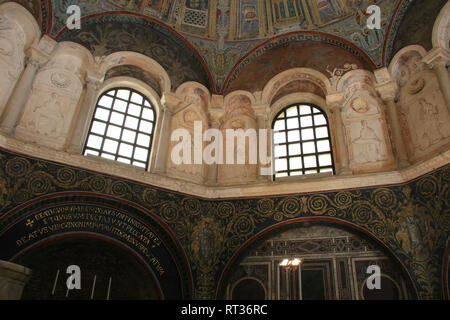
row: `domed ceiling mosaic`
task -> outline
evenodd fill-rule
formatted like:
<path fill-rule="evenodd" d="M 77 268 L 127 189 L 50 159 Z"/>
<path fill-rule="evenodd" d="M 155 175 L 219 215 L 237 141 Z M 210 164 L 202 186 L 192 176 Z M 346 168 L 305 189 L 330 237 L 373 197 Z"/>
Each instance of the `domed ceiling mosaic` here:
<path fill-rule="evenodd" d="M 215 93 L 225 94 L 237 88 L 260 92 L 267 81 L 278 73 L 293 67 L 312 67 L 331 77 L 334 71 L 349 65 L 371 70 L 388 65 L 393 53 L 398 29 L 403 25 L 408 8 L 414 3 L 433 3 L 431 12 L 416 9 L 413 21 L 421 21 L 419 16 L 436 16 L 446 1 L 436 0 L 211 0 L 14 0 L 24 6 L 35 16 L 43 31 L 58 41 L 68 40 L 77 42 L 85 46 L 96 56 L 102 56 L 116 51 L 127 50 L 142 53 L 158 61 L 168 72 L 174 88 L 186 81 L 198 81 Z M 80 5 L 82 13 L 82 30 L 68 30 L 66 26 L 68 5 Z M 381 8 L 381 29 L 370 30 L 367 26 L 368 13 L 367 8 L 374 4 Z"/>

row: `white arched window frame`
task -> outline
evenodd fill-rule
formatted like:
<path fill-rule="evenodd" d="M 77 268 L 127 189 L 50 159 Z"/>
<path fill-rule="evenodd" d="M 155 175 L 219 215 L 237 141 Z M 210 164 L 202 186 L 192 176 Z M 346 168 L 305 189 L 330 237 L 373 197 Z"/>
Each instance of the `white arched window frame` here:
<path fill-rule="evenodd" d="M 312 103 L 292 103 L 280 110 L 273 119 L 272 126 L 272 149 L 274 168 L 274 179 L 293 176 L 302 176 L 311 174 L 328 173 L 335 174 L 335 167 L 330 127 L 327 115 L 321 108 Z"/>
<path fill-rule="evenodd" d="M 157 139 L 156 135 L 159 124 L 158 114 L 160 109 L 159 95 L 151 88 L 137 79 L 125 77 L 111 78 L 99 89 L 95 105 L 92 109 L 89 127 L 83 147 L 83 155 L 88 156 L 95 156 L 145 169 L 146 171 L 150 170 Z"/>

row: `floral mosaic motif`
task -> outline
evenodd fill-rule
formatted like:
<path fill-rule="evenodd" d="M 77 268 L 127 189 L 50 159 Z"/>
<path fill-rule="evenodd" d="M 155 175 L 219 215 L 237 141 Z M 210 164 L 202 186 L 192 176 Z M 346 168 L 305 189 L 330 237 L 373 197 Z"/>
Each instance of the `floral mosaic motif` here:
<path fill-rule="evenodd" d="M 128 200 L 142 206 L 165 221 L 170 227 L 185 251 L 190 262 L 194 280 L 196 299 L 210 299 L 215 297 L 219 278 L 232 257 L 255 235 L 282 222 L 299 221 L 303 218 L 330 218 L 354 225 L 372 235 L 393 252 L 409 271 L 421 299 L 436 299 L 442 296 L 441 276 L 442 260 L 447 239 L 450 233 L 450 165 L 406 184 L 396 186 L 284 196 L 244 199 L 206 200 L 157 189 L 153 187 L 73 168 L 2 152 L 0 158 L 0 230 L 15 222 L 14 214 L 7 214 L 14 208 L 42 195 L 58 192 L 91 192 L 112 196 L 117 199 Z"/>
<path fill-rule="evenodd" d="M 134 51 L 145 55 L 155 60 L 167 71 L 172 83 L 172 89 L 176 88 L 183 83 L 189 81 L 196 81 L 210 88 L 210 81 L 209 76 L 202 63 L 201 58 L 194 53 L 183 40 L 178 37 L 170 30 L 156 23 L 137 17 L 130 17 L 123 15 L 106 15 L 85 22 L 82 29 L 63 33 L 58 41 L 72 41 L 80 44 L 88 48 L 95 57 L 102 57 L 120 51 Z"/>
<path fill-rule="evenodd" d="M 93 0 L 85 0 L 71 1 L 52 1 L 53 8 L 52 33 L 54 37 L 64 30 L 67 17 L 66 9 L 69 4 L 76 4 L 81 7 L 83 16 L 119 12 L 132 22 L 134 15 L 139 14 L 146 18 L 156 20 L 177 30 L 196 48 L 206 62 L 215 82 L 215 92 L 221 92 L 226 78 L 237 74 L 241 71 L 235 68 L 236 63 L 260 45 L 262 41 L 292 32 L 317 31 L 339 39 L 340 46 L 350 42 L 365 52 L 378 68 L 384 65 L 383 56 L 390 56 L 396 30 L 411 1 L 366 0 L 358 1 L 337 0 L 313 1 L 288 0 L 284 1 L 271 1 L 269 6 L 260 1 L 238 1 L 236 10 L 230 10 L 230 1 L 218 1 L 213 5 L 199 1 L 188 1 L 184 4 L 179 1 L 165 1 L 109 0 L 105 1 Z M 368 14 L 365 9 L 374 4 L 381 7 L 382 21 L 380 30 L 370 30 L 367 26 Z M 202 14 L 202 23 L 185 23 L 192 14 Z"/>
<path fill-rule="evenodd" d="M 254 1 L 239 1 L 236 12 L 231 12 L 230 1 L 217 1 L 217 6 L 209 6 L 209 1 L 187 1 L 183 10 L 185 16 L 179 17 L 181 4 L 180 0 L 167 1 L 159 0 L 154 1 L 146 0 L 63 0 L 57 1 L 41 0 L 37 1 L 25 0 L 13 0 L 28 9 L 36 19 L 42 30 L 56 37 L 65 30 L 67 17 L 67 6 L 79 4 L 83 17 L 108 13 L 121 12 L 119 16 L 132 22 L 137 15 L 158 21 L 179 31 L 195 47 L 207 64 L 215 82 L 214 92 L 222 92 L 226 78 L 237 74 L 241 71 L 235 68 L 236 63 L 258 46 L 265 40 L 291 32 L 298 32 L 316 30 L 348 41 L 362 49 L 378 67 L 387 65 L 391 57 L 396 33 L 412 0 L 384 0 L 378 1 L 372 0 L 350 1 L 346 0 L 304 1 L 296 0 L 272 1 L 272 7 L 259 8 L 262 2 Z M 367 16 L 366 8 L 373 4 L 380 6 L 382 14 L 382 30 L 369 30 L 366 25 Z M 183 23 L 178 25 L 177 20 L 185 21 L 192 12 L 204 14 L 202 28 Z M 216 25 L 215 32 L 211 31 L 211 22 Z M 0 4 L 6 2 L 12 0 L 0 0 Z M 82 23 L 89 23 L 89 19 Z M 49 13 L 54 14 L 50 18 Z"/>

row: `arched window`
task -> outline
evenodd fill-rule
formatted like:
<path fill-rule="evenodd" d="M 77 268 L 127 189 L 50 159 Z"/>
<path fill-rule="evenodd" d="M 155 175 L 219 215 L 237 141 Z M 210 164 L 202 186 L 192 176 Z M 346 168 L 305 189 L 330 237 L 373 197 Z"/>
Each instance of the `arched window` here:
<path fill-rule="evenodd" d="M 334 163 L 328 122 L 326 114 L 316 106 L 308 104 L 299 103 L 287 107 L 280 112 L 275 118 L 272 125 L 273 133 L 274 178 L 291 176 L 295 176 L 328 172 L 334 173 Z"/>
<path fill-rule="evenodd" d="M 107 91 L 100 96 L 96 105 L 84 149 L 84 155 L 94 155 L 147 169 L 149 163 L 149 159 L 156 118 L 154 109 L 148 99 L 138 92 L 134 90 L 126 88 L 116 88 Z"/>

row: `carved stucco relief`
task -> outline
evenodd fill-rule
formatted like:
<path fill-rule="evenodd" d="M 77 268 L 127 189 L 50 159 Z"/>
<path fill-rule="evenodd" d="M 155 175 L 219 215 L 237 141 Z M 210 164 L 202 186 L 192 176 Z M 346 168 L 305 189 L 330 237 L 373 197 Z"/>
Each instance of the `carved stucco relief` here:
<path fill-rule="evenodd" d="M 24 55 L 25 36 L 21 29 L 15 26 L 14 22 L 9 20 L 7 17 L 0 15 L 0 116 L 3 111 L 6 104 L 24 68 L 25 53 Z"/>
<path fill-rule="evenodd" d="M 72 59 L 70 55 L 60 55 L 53 58 L 37 75 L 33 85 L 32 91 L 26 105 L 22 116 L 16 129 L 16 136 L 26 141 L 38 143 L 52 148 L 59 149 L 63 148 L 69 135 L 71 124 L 83 90 L 83 86 L 79 76 L 81 65 L 80 60 L 76 59 Z"/>
<path fill-rule="evenodd" d="M 346 88 L 343 112 L 343 116 L 349 153 L 350 166 L 355 173 L 371 172 L 388 168 L 392 165 L 393 157 L 390 139 L 382 102 L 376 94 L 372 86 L 364 82 L 358 82 L 352 84 Z"/>
<path fill-rule="evenodd" d="M 413 160 L 417 160 L 438 149 L 449 142 L 450 128 L 450 118 L 448 114 L 443 95 L 441 91 L 437 77 L 432 70 L 428 70 L 423 63 L 420 55 L 415 52 L 407 52 L 399 61 L 398 67 L 394 75 L 396 78 L 399 88 L 399 93 L 400 119 L 403 133 L 407 142 L 406 144 L 409 157 Z"/>
<path fill-rule="evenodd" d="M 172 161 L 172 155 L 184 157 L 181 151 L 180 155 L 174 148 L 182 142 L 180 141 L 169 141 L 169 149 L 167 163 L 167 167 L 169 174 L 178 178 L 203 183 L 207 173 L 207 169 L 202 160 L 202 164 L 195 164 L 194 154 L 196 146 L 194 142 L 195 134 L 195 124 L 201 123 L 202 132 L 201 133 L 201 142 L 203 139 L 203 132 L 208 129 L 207 106 L 207 95 L 202 89 L 191 86 L 187 86 L 182 92 L 182 100 L 181 104 L 173 116 L 171 122 L 171 133 L 178 129 L 186 129 L 190 136 L 190 141 L 186 141 L 189 145 L 187 151 L 191 151 L 188 157 L 190 164 L 185 163 L 177 164 Z"/>
<path fill-rule="evenodd" d="M 226 184 L 247 183 L 256 180 L 258 173 L 258 165 L 250 162 L 251 157 L 250 152 L 250 138 L 245 138 L 246 144 L 238 143 L 239 138 L 235 138 L 233 154 L 237 156 L 233 160 L 234 164 L 227 164 L 226 160 L 226 155 L 224 155 L 224 164 L 219 165 L 218 174 L 218 181 L 222 184 Z M 222 118 L 221 132 L 224 139 L 224 147 L 226 151 L 229 146 L 225 143 L 230 142 L 226 138 L 228 129 L 232 130 L 236 133 L 240 132 L 244 135 L 252 129 L 257 134 L 257 125 L 255 116 L 252 108 L 250 99 L 244 95 L 236 95 L 231 98 L 226 107 L 225 114 Z M 239 155 L 245 156 L 245 163 L 239 165 L 238 158 Z M 256 134 L 256 139 L 252 142 L 257 142 L 258 138 Z"/>

